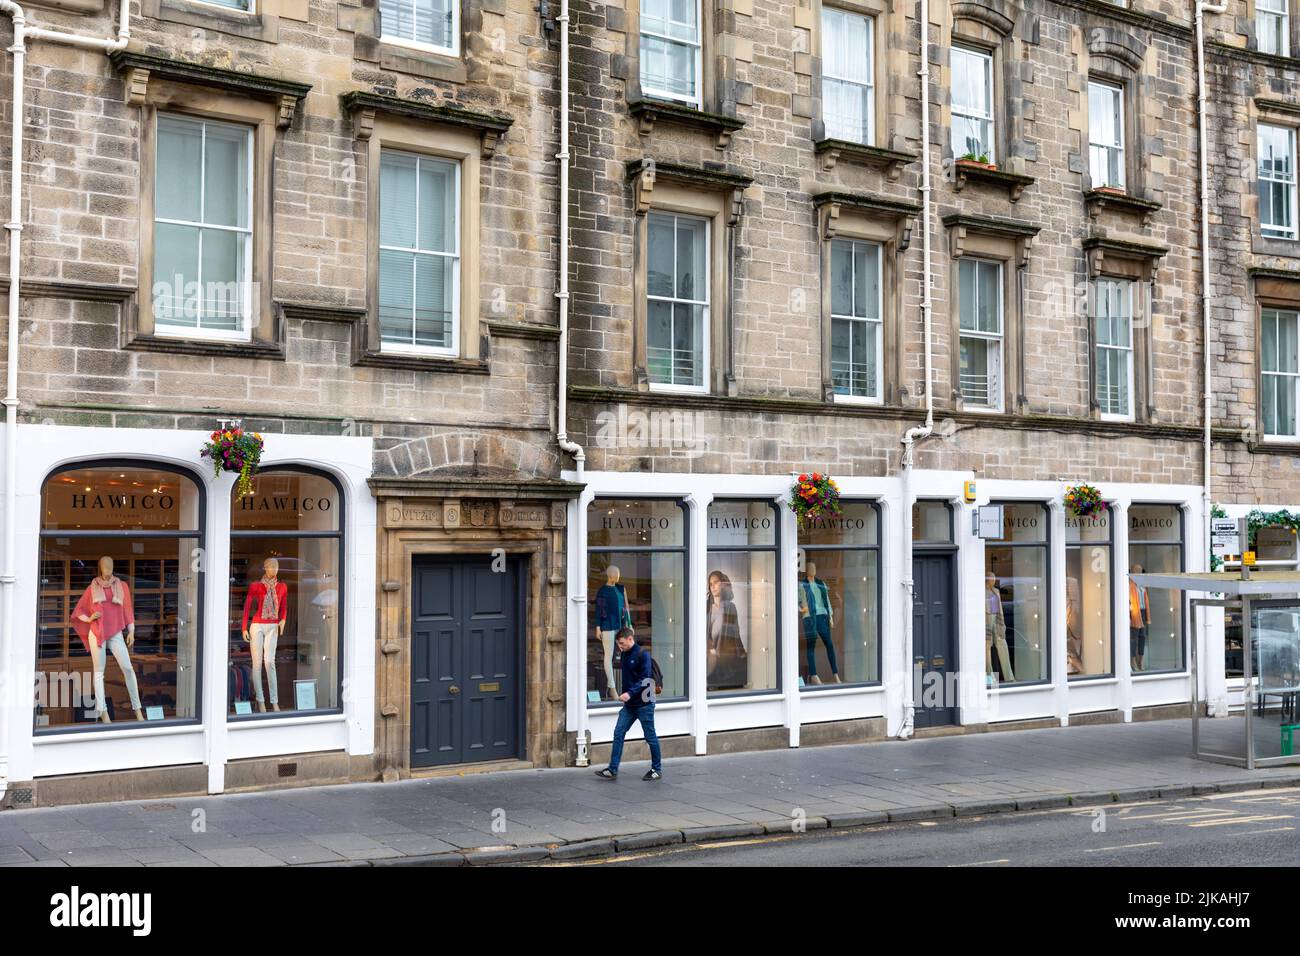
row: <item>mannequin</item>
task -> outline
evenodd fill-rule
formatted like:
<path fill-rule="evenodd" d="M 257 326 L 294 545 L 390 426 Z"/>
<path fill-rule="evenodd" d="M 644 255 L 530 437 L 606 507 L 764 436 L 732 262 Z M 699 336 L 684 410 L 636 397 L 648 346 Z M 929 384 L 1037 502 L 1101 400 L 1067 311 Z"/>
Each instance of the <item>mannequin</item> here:
<path fill-rule="evenodd" d="M 278 682 L 275 659 L 278 640 L 283 633 L 286 624 L 288 597 L 287 585 L 278 580 L 278 561 L 272 556 L 263 561 L 263 577 L 250 585 L 245 602 L 242 627 L 244 642 L 251 645 L 252 661 L 252 677 L 257 711 L 266 712 L 262 682 L 262 668 L 265 666 L 271 710 L 278 711 Z"/>
<path fill-rule="evenodd" d="M 1133 672 L 1144 670 L 1144 660 L 1150 621 L 1150 605 L 1148 591 L 1130 580 L 1129 586 L 1130 642 L 1131 663 Z M 1129 570 L 1131 574 L 1143 573 L 1142 564 L 1134 563 Z"/>
<path fill-rule="evenodd" d="M 986 577 L 986 627 L 985 632 L 986 654 L 986 673 L 991 684 L 993 675 L 992 655 L 995 647 L 997 651 L 1002 681 L 1010 682 L 1015 680 L 1011 666 L 1006 638 L 1006 627 L 997 577 L 990 572 Z"/>
<path fill-rule="evenodd" d="M 596 626 L 597 636 L 603 647 L 603 662 L 607 684 L 607 699 L 619 699 L 618 687 L 613 674 L 613 653 L 616 633 L 623 628 L 632 626 L 624 587 L 620 584 L 621 572 L 617 566 L 611 565 L 606 568 L 606 584 L 599 589 L 595 598 Z"/>
<path fill-rule="evenodd" d="M 102 556 L 98 563 L 98 574 L 83 593 L 73 612 L 72 624 L 92 657 L 93 679 L 97 718 L 104 723 L 112 722 L 105 704 L 104 675 L 107 657 L 111 652 L 123 674 L 131 705 L 138 721 L 145 720 L 139 697 L 137 680 L 129 655 L 129 649 L 133 647 L 135 626 L 132 600 L 129 586 L 113 574 L 114 562 L 110 556 Z"/>
<path fill-rule="evenodd" d="M 807 643 L 806 654 L 809 683 L 817 685 L 823 684 L 817 672 L 816 657 L 816 647 L 819 637 L 825 645 L 833 682 L 840 683 L 836 655 L 831 636 L 831 631 L 834 625 L 834 616 L 828 586 L 817 578 L 817 568 L 815 563 L 807 562 L 804 580 L 800 582 L 799 603 L 805 639 Z"/>

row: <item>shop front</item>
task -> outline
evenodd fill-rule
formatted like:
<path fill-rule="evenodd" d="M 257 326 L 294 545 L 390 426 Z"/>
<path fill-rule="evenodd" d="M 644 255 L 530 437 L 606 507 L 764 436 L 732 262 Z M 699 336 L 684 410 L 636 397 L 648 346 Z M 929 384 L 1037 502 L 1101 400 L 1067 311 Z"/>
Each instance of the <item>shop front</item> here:
<path fill-rule="evenodd" d="M 4 650 L 8 697 L 1 737 L 8 757 L 9 801 L 47 804 L 169 794 L 217 792 L 280 784 L 347 780 L 363 772 L 373 748 L 372 679 L 374 505 L 365 483 L 371 468 L 370 439 L 268 434 L 261 472 L 250 494 L 237 494 L 233 475 L 217 475 L 197 456 L 204 432 L 21 426 L 17 522 L 18 566 L 13 641 Z"/>
<path fill-rule="evenodd" d="M 1188 624 L 1182 594 L 1132 585 L 1133 569 L 1183 570 L 1198 552 L 1197 488 L 1120 485 L 1102 486 L 1108 509 L 1095 518 L 1067 515 L 1061 482 L 980 480 L 976 501 L 964 500 L 969 473 L 913 472 L 907 506 L 899 479 L 838 477 L 843 513 L 800 527 L 787 503 L 792 476 L 641 475 L 588 472 L 583 496 L 570 507 L 570 522 L 585 527 L 585 545 L 570 548 L 570 579 L 584 586 L 570 591 L 568 729 L 599 760 L 613 736 L 620 662 L 613 638 L 619 628 L 630 625 L 664 671 L 655 724 L 671 755 L 882 737 L 947 726 L 977 729 L 1143 719 L 1168 715 L 1189 697 Z M 976 508 L 1000 505 L 1002 525 L 996 534 L 976 523 Z M 902 538 L 911 535 L 911 574 L 904 576 Z"/>

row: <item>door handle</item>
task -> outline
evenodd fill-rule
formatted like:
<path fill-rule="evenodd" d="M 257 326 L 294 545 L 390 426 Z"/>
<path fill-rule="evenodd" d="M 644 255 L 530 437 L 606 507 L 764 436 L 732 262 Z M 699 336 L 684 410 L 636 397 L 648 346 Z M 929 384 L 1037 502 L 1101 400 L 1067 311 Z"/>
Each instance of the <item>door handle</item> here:
<path fill-rule="evenodd" d="M 448 692 L 453 695 L 457 695 L 460 693 L 460 689 L 458 685 L 449 685 Z"/>

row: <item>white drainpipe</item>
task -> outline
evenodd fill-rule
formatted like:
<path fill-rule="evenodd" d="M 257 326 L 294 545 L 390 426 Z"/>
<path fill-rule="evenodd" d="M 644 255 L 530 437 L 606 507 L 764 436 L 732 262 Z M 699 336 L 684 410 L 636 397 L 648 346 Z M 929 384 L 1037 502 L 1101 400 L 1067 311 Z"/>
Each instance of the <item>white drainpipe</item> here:
<path fill-rule="evenodd" d="M 1199 0 L 1192 0 L 1195 8 L 1196 52 L 1198 88 L 1197 108 L 1198 118 L 1199 188 L 1201 263 L 1201 300 L 1202 318 L 1204 406 L 1202 528 L 1202 551 L 1207 554 L 1209 550 L 1212 503 L 1212 422 L 1213 398 L 1211 345 L 1209 212 L 1208 208 L 1209 194 L 1206 121 L 1207 100 L 1204 61 L 1204 13 L 1222 14 L 1226 11 L 1227 3 L 1212 4 Z M 1200 617 L 1202 646 L 1209 648 L 1209 616 L 1203 613 Z"/>
<path fill-rule="evenodd" d="M 911 521 L 912 505 L 912 463 L 916 444 L 933 435 L 932 298 L 931 216 L 932 212 L 929 101 L 930 76 L 928 54 L 929 0 L 919 0 L 921 133 L 922 137 L 921 163 L 923 281 L 921 308 L 924 333 L 925 393 L 926 417 L 924 425 L 908 429 L 902 439 L 902 490 L 899 519 L 902 548 L 901 566 L 903 594 L 901 612 L 904 639 L 902 720 L 897 736 L 901 738 L 911 737 L 914 729 L 913 616 L 912 537 Z"/>
<path fill-rule="evenodd" d="M 26 40 L 38 39 L 111 53 L 124 48 L 129 40 L 129 0 L 122 0 L 117 37 L 109 39 L 93 38 L 27 26 L 27 18 L 21 6 L 11 0 L 0 0 L 0 11 L 11 17 L 13 24 L 13 44 L 8 48 L 13 62 L 10 211 L 5 227 L 9 234 L 8 307 L 5 409 L 5 489 L 3 566 L 0 570 L 0 587 L 3 593 L 3 620 L 0 626 L 0 674 L 6 669 L 12 652 L 16 610 L 16 515 L 18 377 L 22 215 L 24 88 Z M 0 687 L 0 801 L 4 796 L 9 786 L 9 716 L 21 703 L 16 687 Z"/>
<path fill-rule="evenodd" d="M 569 0 L 561 0 L 560 14 L 556 18 L 560 28 L 560 149 L 556 156 L 559 166 L 559 184 L 558 289 L 556 296 L 559 306 L 557 443 L 563 451 L 574 456 L 578 482 L 584 480 L 585 450 L 567 436 L 567 370 L 569 283 L 569 35 L 570 31 Z M 570 599 L 580 619 L 576 630 L 585 634 L 585 610 L 587 598 L 585 558 L 586 510 L 579 501 L 574 524 L 570 529 L 570 545 L 578 557 L 576 580 L 570 581 Z M 587 709 L 584 694 L 570 693 L 577 702 L 577 766 L 587 766 Z M 586 672 L 584 666 L 578 670 L 579 677 Z M 570 651 L 579 642 L 571 642 Z M 566 629 L 570 617 L 566 613 Z"/>

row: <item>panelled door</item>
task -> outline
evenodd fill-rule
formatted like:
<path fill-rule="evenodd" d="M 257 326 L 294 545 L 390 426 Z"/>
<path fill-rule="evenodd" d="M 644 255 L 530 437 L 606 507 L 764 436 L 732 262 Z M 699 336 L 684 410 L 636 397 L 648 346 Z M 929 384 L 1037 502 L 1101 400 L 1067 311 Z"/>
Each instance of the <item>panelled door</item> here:
<path fill-rule="evenodd" d="M 413 567 L 411 674 L 411 768 L 521 757 L 523 699 L 521 570 L 518 561 L 510 560 L 497 571 L 490 555 L 455 558 L 416 558 Z"/>
<path fill-rule="evenodd" d="M 955 603 L 954 554 L 914 554 L 913 563 L 914 596 L 913 617 L 913 666 L 914 726 L 918 728 L 955 724 L 958 719 L 957 694 L 958 663 L 956 649 L 956 631 L 957 609 Z"/>

